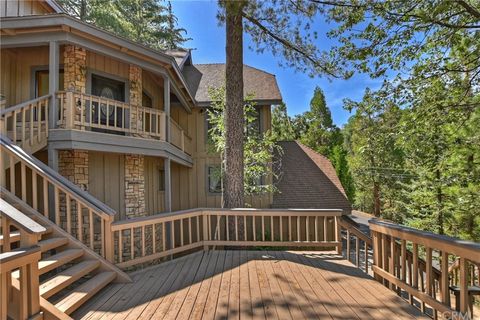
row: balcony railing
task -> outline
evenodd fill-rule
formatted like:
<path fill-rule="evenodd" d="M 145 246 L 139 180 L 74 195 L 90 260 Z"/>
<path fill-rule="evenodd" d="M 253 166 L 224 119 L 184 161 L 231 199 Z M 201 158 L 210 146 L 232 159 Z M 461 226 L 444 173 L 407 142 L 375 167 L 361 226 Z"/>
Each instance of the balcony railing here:
<path fill-rule="evenodd" d="M 164 112 L 160 110 L 130 104 L 102 97 L 82 93 L 66 91 L 68 92 L 58 92 L 57 97 L 60 102 L 58 125 L 62 128 L 69 129 L 75 129 L 96 131 L 117 134 L 129 135 L 152 139 L 165 140 L 166 134 L 166 116 Z"/>
<path fill-rule="evenodd" d="M 178 123 L 172 119 L 170 120 L 171 126 L 170 130 L 171 134 L 171 138 L 170 140 L 172 144 L 184 152 L 190 155 L 192 154 L 192 139 Z"/>

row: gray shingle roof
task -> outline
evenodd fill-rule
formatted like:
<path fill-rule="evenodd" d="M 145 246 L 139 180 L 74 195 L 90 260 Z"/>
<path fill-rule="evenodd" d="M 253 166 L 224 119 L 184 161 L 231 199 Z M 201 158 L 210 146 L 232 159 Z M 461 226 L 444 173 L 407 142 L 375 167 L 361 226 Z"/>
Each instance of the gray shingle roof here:
<path fill-rule="evenodd" d="M 191 91 L 199 105 L 208 105 L 210 101 L 208 91 L 210 87 L 220 87 L 224 85 L 225 81 L 225 64 L 194 64 L 196 65 L 185 66 L 183 72 L 184 76 Z M 255 96 L 254 100 L 258 102 L 265 102 L 269 104 L 273 104 L 280 103 L 282 99 L 281 94 L 276 81 L 275 75 L 266 72 L 244 64 L 244 96 L 251 94 Z"/>
<path fill-rule="evenodd" d="M 275 154 L 276 160 L 281 162 L 280 171 L 280 176 L 276 182 L 279 193 L 274 194 L 273 203 L 273 208 L 306 208 L 329 209 L 343 209 L 345 214 L 349 214 L 351 210 L 351 206 L 347 198 L 344 190 L 333 166 L 327 158 L 300 143 L 295 141 L 289 142 L 278 142 L 283 149 L 283 154 Z"/>

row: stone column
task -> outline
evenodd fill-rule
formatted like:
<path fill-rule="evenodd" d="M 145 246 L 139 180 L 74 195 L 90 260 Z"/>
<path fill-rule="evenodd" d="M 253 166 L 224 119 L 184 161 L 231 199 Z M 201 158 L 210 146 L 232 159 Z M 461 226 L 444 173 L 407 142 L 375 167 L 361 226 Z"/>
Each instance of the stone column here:
<path fill-rule="evenodd" d="M 86 93 L 87 56 L 87 54 L 85 49 L 74 45 L 65 45 L 64 52 L 64 87 L 66 91 L 72 91 L 80 93 Z M 81 113 L 80 109 L 82 106 L 77 103 L 78 102 L 74 100 L 70 102 L 75 105 L 75 107 L 73 116 L 75 121 L 79 121 Z M 79 125 L 75 125 L 74 129 L 81 129 Z M 71 113 L 64 111 L 64 117 Z M 66 104 L 65 103 L 65 108 L 72 107 Z M 84 118 L 88 112 L 84 112 Z M 70 123 L 67 120 L 66 123 Z"/>
<path fill-rule="evenodd" d="M 137 114 L 136 106 L 142 106 L 142 69 L 135 65 L 130 64 L 129 69 L 129 102 L 132 107 L 130 113 L 130 124 L 132 130 L 142 129 L 142 118 L 140 114 Z M 135 133 L 134 136 L 138 136 Z"/>
<path fill-rule="evenodd" d="M 86 91 L 86 82 L 87 60 L 86 50 L 80 47 L 72 45 L 65 45 L 64 50 L 64 86 L 65 90 L 73 90 L 78 92 L 85 93 Z"/>
<path fill-rule="evenodd" d="M 88 191 L 89 179 L 89 155 L 88 151 L 82 150 L 58 150 L 58 172 L 63 176 L 79 187 L 83 190 Z M 77 235 L 78 227 L 77 223 L 78 219 L 77 208 L 77 202 L 72 200 L 70 201 L 71 216 L 71 234 L 75 237 Z M 60 209 L 61 225 L 66 231 L 66 226 L 67 202 L 64 194 L 60 192 Z M 86 225 L 83 232 L 85 239 L 88 239 L 88 225 Z M 86 221 L 86 212 L 83 212 L 83 221 Z"/>
<path fill-rule="evenodd" d="M 146 215 L 145 194 L 144 158 L 143 155 L 126 154 L 124 162 L 125 170 L 125 204 L 126 210 L 125 210 L 127 218 L 132 218 Z"/>

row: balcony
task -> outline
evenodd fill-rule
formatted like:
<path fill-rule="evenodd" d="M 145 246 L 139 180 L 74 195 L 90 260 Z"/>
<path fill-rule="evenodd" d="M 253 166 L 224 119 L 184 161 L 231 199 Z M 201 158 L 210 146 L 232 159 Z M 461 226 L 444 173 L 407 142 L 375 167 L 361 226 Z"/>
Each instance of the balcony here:
<path fill-rule="evenodd" d="M 115 135 L 134 137 L 149 140 L 167 142 L 167 116 L 165 112 L 161 110 L 134 105 L 106 98 L 83 93 L 67 91 L 57 93 L 57 97 L 59 102 L 59 109 L 57 123 L 57 127 L 61 129 L 87 131 Z M 172 119 L 170 119 L 170 144 L 189 155 L 192 155 L 192 140 L 181 126 Z"/>

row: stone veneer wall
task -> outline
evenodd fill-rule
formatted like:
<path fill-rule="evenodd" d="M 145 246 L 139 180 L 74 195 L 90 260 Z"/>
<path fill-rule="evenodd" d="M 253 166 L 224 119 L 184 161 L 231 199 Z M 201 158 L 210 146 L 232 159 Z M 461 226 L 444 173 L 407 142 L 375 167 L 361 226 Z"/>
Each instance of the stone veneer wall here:
<path fill-rule="evenodd" d="M 125 198 L 126 214 L 127 218 L 137 217 L 146 215 L 145 194 L 144 158 L 143 155 L 126 154 L 124 162 L 125 170 Z"/>
<path fill-rule="evenodd" d="M 87 55 L 86 49 L 77 46 L 71 45 L 65 45 L 64 52 L 64 86 L 65 90 L 69 90 L 82 93 L 86 93 Z M 79 122 L 81 114 L 80 107 L 76 104 L 75 116 L 75 120 Z M 80 130 L 80 126 L 76 125 L 75 128 Z M 86 112 L 84 116 L 86 116 Z"/>
<path fill-rule="evenodd" d="M 64 50 L 64 88 L 67 90 L 74 90 L 80 92 L 85 93 L 86 89 L 87 58 L 87 53 L 85 49 L 77 46 L 71 45 L 65 45 Z"/>
<path fill-rule="evenodd" d="M 142 106 L 142 70 L 140 67 L 130 64 L 129 69 L 129 101 L 131 105 L 138 106 Z M 132 107 L 130 116 L 131 118 L 131 125 L 134 130 L 141 127 L 142 123 L 141 124 L 142 119 L 135 111 Z"/>

